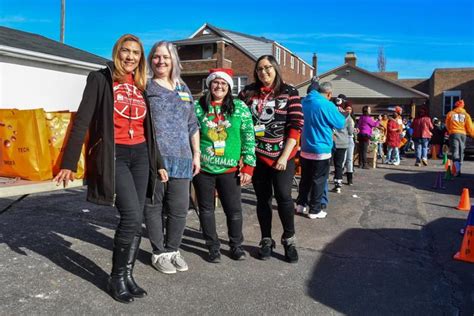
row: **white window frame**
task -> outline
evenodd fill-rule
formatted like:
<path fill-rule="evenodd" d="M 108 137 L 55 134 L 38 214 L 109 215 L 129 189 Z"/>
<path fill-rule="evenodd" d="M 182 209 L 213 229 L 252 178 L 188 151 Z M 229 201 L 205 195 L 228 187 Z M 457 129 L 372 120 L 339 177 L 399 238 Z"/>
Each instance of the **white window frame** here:
<path fill-rule="evenodd" d="M 243 88 L 248 84 L 248 77 L 246 76 L 235 76 L 233 77 L 234 81 L 234 89 L 236 89 L 236 93 L 235 94 L 233 89 L 232 93 L 234 96 L 238 95 Z M 245 79 L 245 82 L 243 82 L 244 80 L 242 79 Z"/>
<path fill-rule="evenodd" d="M 303 62 L 302 64 L 302 75 L 304 76 L 306 73 L 306 66 Z"/>
<path fill-rule="evenodd" d="M 281 64 L 281 48 L 277 46 L 275 46 L 275 58 L 278 64 Z"/>
<path fill-rule="evenodd" d="M 286 66 L 287 53 L 285 49 L 284 51 L 283 58 L 283 66 Z"/>
<path fill-rule="evenodd" d="M 294 56 L 291 56 L 290 59 L 290 68 L 293 69 L 294 69 Z"/>
<path fill-rule="evenodd" d="M 455 97 L 457 97 L 459 101 L 461 98 L 461 91 L 459 90 L 446 90 L 448 91 L 443 91 L 443 115 L 445 115 L 450 111 L 453 109 L 455 101 L 452 99 Z M 445 101 L 446 97 L 449 97 L 450 99 L 449 110 L 446 110 L 446 106 L 448 106 Z"/>
<path fill-rule="evenodd" d="M 300 63 L 299 59 L 297 59 L 297 62 L 296 69 L 298 75 L 300 72 Z"/>

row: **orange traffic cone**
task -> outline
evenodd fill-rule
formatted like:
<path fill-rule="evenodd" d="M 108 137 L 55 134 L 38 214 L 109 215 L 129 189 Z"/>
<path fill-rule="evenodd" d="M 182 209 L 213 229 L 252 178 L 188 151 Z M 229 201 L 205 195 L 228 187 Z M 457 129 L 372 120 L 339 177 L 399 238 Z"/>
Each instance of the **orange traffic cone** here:
<path fill-rule="evenodd" d="M 450 168 L 451 162 L 450 158 L 449 160 L 448 158 L 445 164 L 445 169 L 446 171 Z"/>
<path fill-rule="evenodd" d="M 469 194 L 469 189 L 465 188 L 463 188 L 463 189 L 459 203 L 456 209 L 464 211 L 469 211 L 471 208 L 471 206 Z"/>
<path fill-rule="evenodd" d="M 437 160 L 438 158 L 438 145 L 432 145 L 431 150 L 431 157 L 432 155 L 431 159 L 433 160 Z"/>
<path fill-rule="evenodd" d="M 454 178 L 457 174 L 457 170 L 455 162 L 453 162 L 451 166 L 451 173 Z"/>
<path fill-rule="evenodd" d="M 469 216 L 468 218 L 466 227 L 461 247 L 460 251 L 454 255 L 454 259 L 469 262 L 474 264 L 474 216 Z"/>

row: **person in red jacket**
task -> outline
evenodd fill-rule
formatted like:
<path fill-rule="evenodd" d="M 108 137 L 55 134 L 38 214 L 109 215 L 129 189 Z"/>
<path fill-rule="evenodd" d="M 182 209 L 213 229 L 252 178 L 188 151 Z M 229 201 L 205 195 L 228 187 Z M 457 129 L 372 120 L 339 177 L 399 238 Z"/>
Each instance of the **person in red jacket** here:
<path fill-rule="evenodd" d="M 387 150 L 388 148 L 386 162 L 388 164 L 399 165 L 400 163 L 399 149 L 401 141 L 400 134 L 402 129 L 398 121 L 399 117 L 398 112 L 394 112 L 392 116 L 388 121 L 387 126 L 387 133 L 386 138 Z"/>
<path fill-rule="evenodd" d="M 432 135 L 431 131 L 434 127 L 432 123 L 431 119 L 428 115 L 427 110 L 424 106 L 419 109 L 418 114 L 414 120 L 412 124 L 413 132 L 413 137 L 415 144 L 415 153 L 416 159 L 415 166 L 420 166 L 420 163 L 423 163 L 424 167 L 428 165 L 427 159 L 428 151 L 428 145 Z"/>

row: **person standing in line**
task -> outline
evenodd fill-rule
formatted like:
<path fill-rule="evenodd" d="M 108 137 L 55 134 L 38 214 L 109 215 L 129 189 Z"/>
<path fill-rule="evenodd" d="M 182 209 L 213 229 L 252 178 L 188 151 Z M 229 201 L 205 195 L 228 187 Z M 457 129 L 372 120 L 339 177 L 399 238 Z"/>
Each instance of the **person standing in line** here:
<path fill-rule="evenodd" d="M 446 128 L 449 135 L 449 153 L 456 167 L 457 174 L 453 176 L 460 176 L 462 164 L 464 157 L 464 151 L 466 140 L 466 133 L 471 137 L 474 137 L 474 130 L 471 117 L 464 108 L 465 107 L 464 100 L 460 100 L 455 103 L 455 108 L 447 114 L 446 121 Z"/>
<path fill-rule="evenodd" d="M 335 186 L 332 191 L 337 193 L 341 193 L 342 188 L 344 161 L 346 157 L 346 153 L 350 144 L 349 141 L 349 135 L 353 134 L 354 127 L 351 125 L 352 119 L 349 114 L 343 108 L 343 104 L 347 101 L 343 100 L 344 101 L 339 104 L 336 103 L 338 111 L 345 116 L 345 123 L 343 129 L 334 129 L 334 144 L 335 148 L 333 158 L 333 162 L 335 170 L 334 181 Z"/>
<path fill-rule="evenodd" d="M 357 122 L 357 127 L 359 131 L 358 138 L 359 164 L 359 168 L 369 169 L 367 162 L 367 152 L 370 141 L 372 134 L 372 129 L 379 126 L 379 122 L 372 119 L 371 115 L 371 110 L 370 106 L 364 106 L 362 109 L 363 115 L 359 119 L 358 124 Z"/>
<path fill-rule="evenodd" d="M 76 115 L 65 149 L 60 171 L 53 181 L 67 185 L 69 180 L 73 181 L 85 136 L 89 131 L 89 141 L 86 160 L 87 200 L 100 205 L 109 205 L 117 207 L 120 217 L 118 226 L 115 232 L 112 261 L 112 269 L 108 285 L 108 290 L 114 299 L 123 303 L 130 303 L 136 298 L 147 296 L 147 292 L 137 285 L 132 274 L 140 245 L 143 215 L 143 208 L 146 196 L 152 196 L 158 172 L 162 175 L 166 174 L 161 156 L 156 147 L 155 135 L 149 105 L 144 91 L 146 83 L 146 64 L 142 42 L 135 36 L 127 33 L 119 38 L 113 47 L 112 58 L 113 62 L 107 64 L 107 68 L 89 73 L 82 100 Z"/>
<path fill-rule="evenodd" d="M 441 123 L 442 123 L 438 118 L 434 117 L 432 121 L 434 127 L 432 133 L 431 142 L 432 150 L 435 150 L 437 154 L 437 158 L 443 158 L 443 155 L 442 148 L 444 144 L 444 140 L 445 130 Z"/>
<path fill-rule="evenodd" d="M 303 130 L 301 153 L 300 152 L 302 169 L 301 180 L 299 186 L 299 193 L 296 201 L 297 205 L 297 211 L 309 207 L 308 216 L 311 219 L 321 219 L 326 217 L 328 213 L 321 209 L 322 199 L 329 174 L 331 153 L 333 145 L 333 129 L 340 129 L 344 127 L 345 122 L 345 118 L 334 105 L 330 100 L 332 96 L 332 85 L 328 82 L 324 82 L 320 84 L 313 82 L 308 89 L 308 94 L 303 101 L 303 111 L 305 119 Z"/>
<path fill-rule="evenodd" d="M 190 91 L 180 76 L 181 65 L 176 49 L 172 43 L 162 41 L 153 45 L 148 56 L 148 62 L 153 74 L 153 79 L 148 81 L 147 90 L 156 131 L 157 144 L 162 154 L 167 173 L 166 175 L 167 183 L 158 182 L 154 196 L 156 204 L 151 204 L 148 199 L 145 208 L 145 222 L 153 251 L 151 261 L 153 266 L 159 271 L 166 274 L 173 274 L 178 271 L 183 272 L 188 270 L 188 266 L 179 250 L 186 223 L 186 217 L 189 206 L 190 181 L 200 170 L 199 130 L 192 97 Z"/>
<path fill-rule="evenodd" d="M 386 164 L 389 164 L 399 166 L 400 162 L 399 148 L 401 143 L 401 139 L 400 135 L 402 128 L 399 123 L 399 115 L 397 111 L 392 113 L 392 118 L 389 119 L 387 126 L 387 136 L 386 141 L 388 150 L 387 155 Z"/>
<path fill-rule="evenodd" d="M 413 139 L 415 143 L 415 153 L 416 159 L 415 166 L 420 166 L 420 163 L 423 163 L 424 167 L 428 165 L 428 146 L 432 135 L 431 131 L 434 127 L 425 107 L 421 107 L 418 112 L 418 114 L 414 120 L 412 124 L 413 130 Z"/>
<path fill-rule="evenodd" d="M 345 111 L 347 115 L 346 121 L 348 119 L 347 125 L 348 137 L 348 146 L 345 154 L 344 165 L 346 173 L 347 181 L 347 185 L 353 185 L 353 159 L 355 143 L 354 142 L 355 122 L 352 116 L 352 106 L 350 102 L 351 101 L 347 101 L 345 107 Z"/>
<path fill-rule="evenodd" d="M 224 211 L 226 215 L 231 258 L 235 260 L 244 260 L 246 255 L 242 247 L 243 238 L 242 227 L 243 223 L 241 195 L 241 187 L 251 183 L 254 168 L 256 164 L 255 147 L 255 138 L 251 113 L 246 105 L 241 101 L 232 97 L 233 79 L 233 73 L 232 69 L 219 68 L 211 69 L 206 81 L 207 91 L 195 104 L 195 111 L 200 127 L 201 172 L 194 177 L 193 181 L 199 208 L 199 217 L 205 242 L 209 250 L 208 262 L 217 263 L 221 261 L 220 244 L 216 230 L 214 193 L 216 189 Z M 239 162 L 242 157 L 243 166 L 239 167 Z"/>
<path fill-rule="evenodd" d="M 303 123 L 303 116 L 298 91 L 293 87 L 284 83 L 279 65 L 272 55 L 263 55 L 257 61 L 254 68 L 254 83 L 247 86 L 239 93 L 239 98 L 247 104 L 252 114 L 256 139 L 256 151 L 257 161 L 252 180 L 257 199 L 257 214 L 261 230 L 262 239 L 260 243 L 259 258 L 263 260 L 269 259 L 275 246 L 271 233 L 272 223 L 272 195 L 277 199 L 278 212 L 283 228 L 281 240 L 285 250 L 285 258 L 288 262 L 293 263 L 298 261 L 298 254 L 296 248 L 296 242 L 294 220 L 294 204 L 291 194 L 292 180 L 295 174 L 295 163 L 294 158 L 297 151 L 297 142 L 300 136 Z"/>

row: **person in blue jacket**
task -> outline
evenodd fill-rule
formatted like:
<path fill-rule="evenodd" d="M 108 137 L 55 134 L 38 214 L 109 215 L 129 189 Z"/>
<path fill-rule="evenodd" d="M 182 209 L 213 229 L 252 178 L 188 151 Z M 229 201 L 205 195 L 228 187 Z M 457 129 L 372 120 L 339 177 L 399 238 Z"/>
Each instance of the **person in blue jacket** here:
<path fill-rule="evenodd" d="M 321 209 L 321 201 L 326 183 L 329 175 L 331 153 L 333 145 L 333 129 L 340 129 L 344 127 L 345 122 L 345 118 L 338 110 L 330 100 L 332 96 L 332 85 L 328 82 L 324 82 L 320 84 L 314 80 L 308 89 L 308 94 L 302 102 L 303 111 L 305 122 L 303 127 L 300 158 L 302 170 L 297 201 L 297 210 L 308 206 L 308 217 L 311 219 L 321 219 L 326 217 L 327 213 Z"/>

